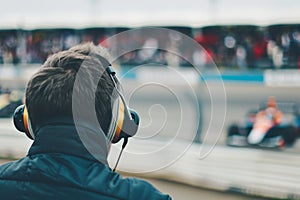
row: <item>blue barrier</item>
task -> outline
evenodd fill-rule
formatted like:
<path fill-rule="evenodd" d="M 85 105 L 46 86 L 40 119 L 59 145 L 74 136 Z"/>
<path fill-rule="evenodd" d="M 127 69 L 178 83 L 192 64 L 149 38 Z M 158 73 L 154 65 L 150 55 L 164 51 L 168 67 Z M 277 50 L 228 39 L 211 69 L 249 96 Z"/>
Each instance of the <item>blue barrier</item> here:
<path fill-rule="evenodd" d="M 137 74 L 133 71 L 127 70 L 129 69 L 123 69 L 121 70 L 120 71 L 121 77 L 127 79 L 137 79 Z"/>
<path fill-rule="evenodd" d="M 205 81 L 222 81 L 220 80 L 227 82 L 244 82 L 259 83 L 263 83 L 264 81 L 264 73 L 263 71 L 255 72 L 244 72 L 242 73 L 238 71 L 221 71 L 220 74 L 208 72 L 209 73 L 203 73 L 201 76 L 199 73 L 199 80 L 200 82 Z M 139 79 L 138 75 L 135 70 L 129 70 L 132 68 L 123 67 L 119 72 L 121 77 L 125 79 Z M 187 71 L 185 70 L 181 70 L 180 68 L 176 70 L 183 74 Z M 159 67 L 155 69 L 159 70 Z M 156 70 L 152 71 L 155 72 L 155 71 Z"/>
<path fill-rule="evenodd" d="M 263 83 L 264 81 L 264 75 L 262 71 L 261 73 L 257 73 L 253 74 L 249 73 L 246 74 L 246 73 L 231 74 L 223 73 L 219 75 L 215 74 L 207 74 L 202 76 L 201 79 L 203 81 L 215 81 L 222 80 L 226 82 L 246 82 L 259 83 Z"/>

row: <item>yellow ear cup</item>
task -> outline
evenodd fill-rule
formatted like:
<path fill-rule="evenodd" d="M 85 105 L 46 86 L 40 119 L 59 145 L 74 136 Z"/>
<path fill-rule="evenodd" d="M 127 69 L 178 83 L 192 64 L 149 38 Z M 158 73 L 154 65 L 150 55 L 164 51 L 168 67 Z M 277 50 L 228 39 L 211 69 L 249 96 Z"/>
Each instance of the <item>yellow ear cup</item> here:
<path fill-rule="evenodd" d="M 23 115 L 23 119 L 25 131 L 27 133 L 29 133 L 28 118 L 28 113 L 27 108 L 25 105 Z"/>
<path fill-rule="evenodd" d="M 118 116 L 117 123 L 116 131 L 113 138 L 112 143 L 115 143 L 119 141 L 120 139 L 119 137 L 122 130 L 122 128 L 124 120 L 124 114 L 125 110 L 123 101 L 120 99 Z"/>
<path fill-rule="evenodd" d="M 28 113 L 26 105 L 24 108 L 23 119 L 25 132 L 28 137 L 33 140 L 34 140 L 34 136 L 33 131 L 31 125 L 31 124 Z"/>
<path fill-rule="evenodd" d="M 28 114 L 28 111 L 25 105 L 21 105 L 16 108 L 16 109 L 13 116 L 13 122 L 17 130 L 26 134 L 29 138 L 33 140 L 35 138 L 31 125 L 30 118 Z"/>

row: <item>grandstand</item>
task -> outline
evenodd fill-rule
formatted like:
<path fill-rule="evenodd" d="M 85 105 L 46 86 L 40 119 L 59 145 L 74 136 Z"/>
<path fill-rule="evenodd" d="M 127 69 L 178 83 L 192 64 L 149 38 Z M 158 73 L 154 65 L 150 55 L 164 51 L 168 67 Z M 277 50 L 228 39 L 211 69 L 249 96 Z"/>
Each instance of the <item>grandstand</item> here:
<path fill-rule="evenodd" d="M 89 41 L 97 44 L 101 43 L 107 46 L 105 39 L 120 32 L 134 28 L 147 27 L 151 26 L 169 28 L 180 32 L 194 39 L 204 47 L 207 52 L 190 52 L 186 49 L 184 57 L 192 57 L 196 63 L 208 69 L 214 61 L 220 69 L 246 70 L 251 69 L 271 69 L 300 68 L 299 56 L 300 48 L 300 14 L 295 10 L 300 2 L 279 0 L 262 2 L 257 0 L 251 1 L 219 0 L 210 0 L 198 1 L 194 0 L 182 1 L 155 1 L 151 3 L 142 2 L 135 0 L 127 3 L 114 0 L 92 0 L 88 1 L 80 0 L 69 2 L 56 0 L 44 2 L 42 7 L 37 0 L 22 2 L 13 1 L 7 1 L 0 9 L 1 16 L 0 20 L 0 64 L 29 64 L 42 63 L 51 54 L 70 47 L 76 44 Z M 140 58 L 138 50 L 124 55 L 117 61 L 124 65 L 135 65 L 149 63 L 168 64 L 167 58 L 167 52 L 158 49 L 153 53 L 152 58 Z M 192 66 L 184 59 L 180 58 L 177 65 L 182 66 Z M 146 43 L 146 39 L 139 40 L 135 38 L 135 42 Z"/>

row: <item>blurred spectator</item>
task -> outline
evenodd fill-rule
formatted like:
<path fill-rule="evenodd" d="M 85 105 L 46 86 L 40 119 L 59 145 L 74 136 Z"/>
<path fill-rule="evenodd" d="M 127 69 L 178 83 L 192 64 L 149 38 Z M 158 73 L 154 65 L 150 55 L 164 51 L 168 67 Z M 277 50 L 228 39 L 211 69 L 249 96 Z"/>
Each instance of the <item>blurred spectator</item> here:
<path fill-rule="evenodd" d="M 281 48 L 277 45 L 275 41 L 271 40 L 268 42 L 267 49 L 268 55 L 272 62 L 272 66 L 273 65 L 275 69 L 281 68 L 283 64 L 283 52 Z"/>
<path fill-rule="evenodd" d="M 6 51 L 3 52 L 3 63 L 6 64 L 12 64 L 13 62 L 13 56 L 11 52 L 6 50 Z"/>
<path fill-rule="evenodd" d="M 225 45 L 224 54 L 224 58 L 223 62 L 225 65 L 226 66 L 234 66 L 235 57 L 236 53 L 235 54 L 236 48 L 236 40 L 233 35 L 229 34 L 230 35 L 226 35 L 224 39 L 224 47 Z"/>
<path fill-rule="evenodd" d="M 206 70 L 205 67 L 206 69 L 207 59 L 207 55 L 204 49 L 200 49 L 202 50 L 198 50 L 193 53 L 193 59 L 194 65 L 200 68 L 201 72 L 205 71 Z"/>
<path fill-rule="evenodd" d="M 260 69 L 265 68 L 300 68 L 300 25 L 275 25 L 266 27 L 250 26 L 210 26 L 201 28 L 179 27 L 166 27 L 192 37 L 203 47 L 205 51 L 201 51 L 191 52 L 189 48 L 182 43 L 180 34 L 174 34 L 177 32 L 172 32 L 168 35 L 158 35 L 157 38 L 143 38 L 143 36 L 135 35 L 135 37 L 127 38 L 121 35 L 117 44 L 108 44 L 106 39 L 115 34 L 128 29 L 129 28 L 95 28 L 75 30 L 73 29 L 55 29 L 33 30 L 29 31 L 21 30 L 0 30 L 0 64 L 8 64 L 43 63 L 48 56 L 62 50 L 67 49 L 80 43 L 89 41 L 98 44 L 100 43 L 111 49 L 116 45 L 121 49 L 131 49 L 130 47 L 139 46 L 143 48 L 135 50 L 126 53 L 119 58 L 117 62 L 124 65 L 136 65 L 150 63 L 166 64 L 174 66 L 190 66 L 186 58 L 192 59 L 196 64 L 204 68 L 208 68 L 215 62 L 217 66 L 229 68 L 236 68 L 244 70 L 252 68 Z M 168 44 L 164 47 L 170 51 L 160 50 L 160 44 Z M 180 49 L 182 54 L 181 57 L 173 53 Z M 148 46 L 152 47 L 147 49 Z"/>
<path fill-rule="evenodd" d="M 158 50 L 158 42 L 157 40 L 153 38 L 148 38 L 143 45 L 142 49 L 139 51 L 137 55 L 138 59 L 141 63 L 150 62 L 155 60 L 155 55 Z"/>
<path fill-rule="evenodd" d="M 247 54 L 246 50 L 242 45 L 238 45 L 236 51 L 236 60 L 238 67 L 242 70 L 247 70 L 247 60 L 246 62 Z"/>

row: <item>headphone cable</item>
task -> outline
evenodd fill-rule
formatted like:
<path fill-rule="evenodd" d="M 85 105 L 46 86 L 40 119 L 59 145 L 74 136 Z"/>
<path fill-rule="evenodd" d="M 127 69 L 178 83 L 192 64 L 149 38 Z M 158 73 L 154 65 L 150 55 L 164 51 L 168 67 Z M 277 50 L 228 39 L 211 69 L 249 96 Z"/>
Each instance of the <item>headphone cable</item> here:
<path fill-rule="evenodd" d="M 120 152 L 116 163 L 114 169 L 113 167 L 113 171 L 114 173 L 116 169 L 119 162 L 124 149 L 125 149 L 126 146 L 128 142 L 128 138 L 126 136 L 123 141 L 122 148 Z"/>

